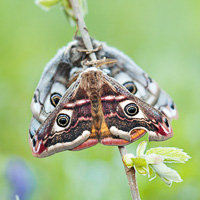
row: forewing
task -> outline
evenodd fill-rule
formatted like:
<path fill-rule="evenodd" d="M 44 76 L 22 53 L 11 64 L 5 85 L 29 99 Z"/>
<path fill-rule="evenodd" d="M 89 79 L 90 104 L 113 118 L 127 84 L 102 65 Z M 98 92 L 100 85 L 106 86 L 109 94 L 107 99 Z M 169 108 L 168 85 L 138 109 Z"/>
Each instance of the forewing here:
<path fill-rule="evenodd" d="M 102 88 L 102 104 L 104 115 L 105 121 L 110 132 L 110 134 L 105 135 L 105 134 L 101 136 L 101 143 L 108 145 L 122 145 L 133 142 L 141 137 L 148 131 L 149 135 L 149 140 L 165 140 L 172 137 L 173 133 L 172 128 L 166 116 L 148 104 L 133 95 L 129 92 L 122 86 L 113 79 L 111 77 L 105 76 L 105 80 L 104 84 Z"/>
<path fill-rule="evenodd" d="M 34 136 L 30 138 L 33 155 L 39 157 L 45 157 L 61 151 L 68 150 L 76 150 L 86 148 L 95 145 L 98 141 L 97 136 L 91 133 L 92 126 L 91 113 L 91 108 L 89 100 L 87 95 L 85 91 L 79 88 L 79 82 L 77 81 L 73 83 L 62 98 L 60 102 L 40 127 Z"/>
<path fill-rule="evenodd" d="M 127 82 L 133 82 L 137 89 L 137 91 L 134 96 L 136 96 L 144 101 L 158 109 L 165 114 L 168 118 L 169 119 L 177 119 L 178 117 L 178 113 L 175 105 L 173 101 L 169 95 L 161 89 L 160 89 L 159 85 L 146 74 L 135 62 L 122 52 L 115 48 L 107 45 L 106 43 L 102 42 L 101 41 L 102 47 L 101 51 L 98 54 L 99 59 L 104 57 L 118 60 L 118 62 L 114 65 L 108 69 L 104 69 L 108 74 L 110 76 L 114 78 L 121 84 L 125 86 Z M 97 46 L 101 43 L 95 40 L 94 39 L 94 44 Z"/>

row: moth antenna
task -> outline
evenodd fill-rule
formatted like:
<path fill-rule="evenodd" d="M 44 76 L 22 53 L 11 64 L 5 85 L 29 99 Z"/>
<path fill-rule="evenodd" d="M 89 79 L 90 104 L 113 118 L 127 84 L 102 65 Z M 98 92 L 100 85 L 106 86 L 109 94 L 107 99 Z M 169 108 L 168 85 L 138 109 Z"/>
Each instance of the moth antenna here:
<path fill-rule="evenodd" d="M 107 58 L 103 59 L 98 61 L 97 62 L 96 68 L 98 68 L 103 65 L 105 65 L 109 66 L 109 67 L 114 65 L 114 64 L 118 62 L 118 60 L 114 59 L 105 59 Z"/>
<path fill-rule="evenodd" d="M 102 45 L 102 44 L 96 48 L 92 50 L 90 50 L 82 48 L 76 48 L 77 51 L 82 52 L 88 54 L 94 53 L 100 50 L 100 48 L 101 50 L 103 46 Z"/>
<path fill-rule="evenodd" d="M 96 66 L 94 67 L 98 68 L 103 65 L 105 65 L 109 66 L 109 67 L 114 65 L 114 64 L 118 62 L 118 60 L 114 59 L 109 59 L 103 58 L 103 59 L 95 61 L 88 61 L 88 60 L 82 63 L 83 65 L 88 66 Z"/>

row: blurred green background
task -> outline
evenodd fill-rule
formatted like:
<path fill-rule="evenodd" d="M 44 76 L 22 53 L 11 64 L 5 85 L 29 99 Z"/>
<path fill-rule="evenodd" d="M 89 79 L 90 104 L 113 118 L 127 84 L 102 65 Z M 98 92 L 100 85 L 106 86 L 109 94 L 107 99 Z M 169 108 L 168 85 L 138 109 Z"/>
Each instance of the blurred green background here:
<path fill-rule="evenodd" d="M 77 152 L 66 151 L 43 159 L 33 157 L 30 150 L 28 140 L 28 129 L 31 116 L 30 103 L 44 66 L 54 55 L 58 49 L 70 41 L 75 33 L 75 27 L 71 28 L 60 9 L 56 7 L 47 13 L 43 11 L 30 0 L 0 0 L 0 7 L 0 94 L 0 200 L 13 199 L 13 194 L 18 190 L 21 199 L 34 199 L 52 200 L 56 199 L 107 200 L 118 200 L 131 199 L 128 185 L 123 166 L 117 147 L 109 147 L 101 145 L 97 145 L 91 148 Z M 175 146 L 183 149 L 193 158 L 185 164 L 169 165 L 179 172 L 184 181 L 178 184 L 174 182 L 170 189 L 158 178 L 149 182 L 146 176 L 138 175 L 137 177 L 141 199 L 155 200 L 200 199 L 200 173 L 198 169 L 200 162 L 200 136 L 199 132 L 200 116 L 200 108 L 199 104 L 200 94 L 200 0 L 174 0 L 163 1 L 153 0 L 149 1 L 143 0 L 104 0 L 98 1 L 88 0 L 89 13 L 86 17 L 87 26 L 91 35 L 96 38 L 118 48 L 126 53 L 169 93 L 174 100 L 179 110 L 179 120 L 173 121 L 174 137 L 167 141 L 158 143 L 154 142 L 148 143 L 148 148 L 160 146 Z M 134 152 L 137 145 L 143 140 L 148 140 L 147 136 L 128 146 L 128 152 Z"/>

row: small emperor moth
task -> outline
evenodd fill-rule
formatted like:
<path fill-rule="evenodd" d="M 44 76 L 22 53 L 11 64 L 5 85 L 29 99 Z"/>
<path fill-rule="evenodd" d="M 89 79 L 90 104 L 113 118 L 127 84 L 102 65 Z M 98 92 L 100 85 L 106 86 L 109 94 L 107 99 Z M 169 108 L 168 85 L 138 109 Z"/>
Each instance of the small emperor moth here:
<path fill-rule="evenodd" d="M 29 131 L 30 145 L 34 156 L 41 157 L 45 157 L 64 150 L 78 150 L 90 147 L 99 142 L 106 145 L 115 145 L 120 146 L 128 144 L 140 138 L 148 131 L 150 140 L 165 140 L 171 137 L 173 133 L 170 120 L 178 116 L 176 108 L 170 97 L 138 66 L 127 56 L 118 50 L 98 41 L 93 40 L 94 49 L 102 44 L 102 48 L 95 53 L 99 61 L 104 58 L 113 59 L 119 61 L 112 66 L 105 64 L 100 67 L 88 67 L 83 64 L 83 60 L 88 59 L 88 55 L 78 50 L 84 47 L 81 40 L 74 40 L 60 50 L 56 55 L 47 65 L 44 71 L 37 87 L 31 104 L 31 108 L 33 115 Z"/>

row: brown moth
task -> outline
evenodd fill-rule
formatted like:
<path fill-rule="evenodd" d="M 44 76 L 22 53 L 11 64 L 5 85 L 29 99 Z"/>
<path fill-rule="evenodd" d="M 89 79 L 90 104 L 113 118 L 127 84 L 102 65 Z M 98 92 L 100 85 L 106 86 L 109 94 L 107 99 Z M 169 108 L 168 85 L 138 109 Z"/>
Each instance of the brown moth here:
<path fill-rule="evenodd" d="M 150 127 L 154 127 L 152 122 L 141 121 L 139 124 L 147 124 L 140 129 L 133 121 L 129 128 L 128 123 L 134 119 L 116 117 L 118 112 L 123 113 L 125 108 L 123 101 L 129 101 L 129 95 L 138 101 L 136 105 L 129 105 L 126 109 L 134 110 L 133 107 L 138 108 L 148 106 L 144 101 L 158 109 L 158 111 L 151 107 L 146 110 L 152 111 L 155 115 L 151 116 L 151 120 L 154 120 L 157 111 L 163 117 L 167 117 L 170 120 L 178 116 L 176 108 L 171 98 L 138 66 L 127 56 L 118 50 L 103 43 L 93 40 L 94 47 L 97 48 L 102 44 L 102 48 L 99 51 L 95 52 L 98 59 L 106 58 L 115 59 L 118 61 L 115 65 L 102 65 L 96 74 L 101 74 L 99 79 L 92 79 L 98 81 L 93 85 L 96 85 L 101 79 L 102 87 L 96 88 L 100 92 L 98 102 L 100 107 L 98 111 L 100 114 L 94 118 L 92 112 L 91 95 L 88 95 L 88 91 L 83 92 L 85 78 L 82 78 L 87 71 L 87 67 L 82 64 L 82 60 L 86 60 L 88 56 L 76 50 L 85 48 L 80 40 L 74 40 L 60 50 L 52 60 L 46 66 L 36 90 L 31 104 L 31 108 L 33 115 L 29 129 L 30 143 L 33 154 L 38 157 L 44 157 L 63 150 L 77 150 L 91 146 L 99 142 L 108 145 L 125 145 L 141 137 L 149 130 L 150 140 L 164 140 L 170 137 L 172 134 L 171 128 L 167 120 L 164 125 L 169 126 L 170 134 L 158 134 L 154 129 L 150 130 Z M 69 109 L 73 117 L 73 122 L 69 112 L 67 119 L 65 115 L 61 115 L 59 121 L 67 120 L 70 116 L 69 122 L 67 126 L 73 131 L 67 134 L 60 134 L 56 133 L 52 137 L 54 124 L 49 122 L 52 121 L 52 112 L 58 111 L 66 100 L 72 101 L 75 106 Z M 107 132 L 110 131 L 110 136 L 102 134 L 102 130 L 96 129 L 94 127 L 99 127 L 101 123 L 100 120 L 104 119 L 103 126 Z M 88 127 L 88 131 L 77 132 L 79 126 L 73 123 L 76 118 L 79 125 Z M 89 73 L 91 77 L 96 68 L 90 68 Z M 128 95 L 126 100 L 121 99 L 123 94 Z M 91 133 L 88 140 L 84 141 L 84 137 L 88 136 Z M 50 132 L 45 135 L 44 137 L 44 130 Z M 112 95 L 106 93 L 108 88 Z M 120 130 L 116 124 L 123 126 Z M 58 125 L 59 131 L 63 128 Z M 127 118 L 127 112 L 123 115 Z M 98 120 L 100 124 L 95 126 Z M 84 104 L 85 98 L 88 102 Z M 56 140 L 60 137 L 60 142 Z M 80 77 L 75 81 L 78 75 Z M 113 115 L 116 115 L 114 119 Z M 67 140 L 66 138 L 72 138 Z M 70 144 L 68 140 L 71 140 Z M 115 79 L 109 78 L 114 77 Z"/>
<path fill-rule="evenodd" d="M 48 156 L 60 151 L 69 150 L 78 150 L 90 147 L 98 143 L 99 142 L 106 145 L 116 145 L 120 146 L 130 143 L 143 136 L 148 131 L 150 140 L 163 140 L 167 139 L 173 135 L 172 128 L 165 115 L 159 112 L 159 111 L 138 98 L 129 92 L 114 79 L 108 76 L 100 70 L 93 67 L 82 72 L 74 83 L 70 87 L 62 98 L 60 102 L 53 111 L 43 123 L 31 139 L 33 156 L 42 157 Z"/>

